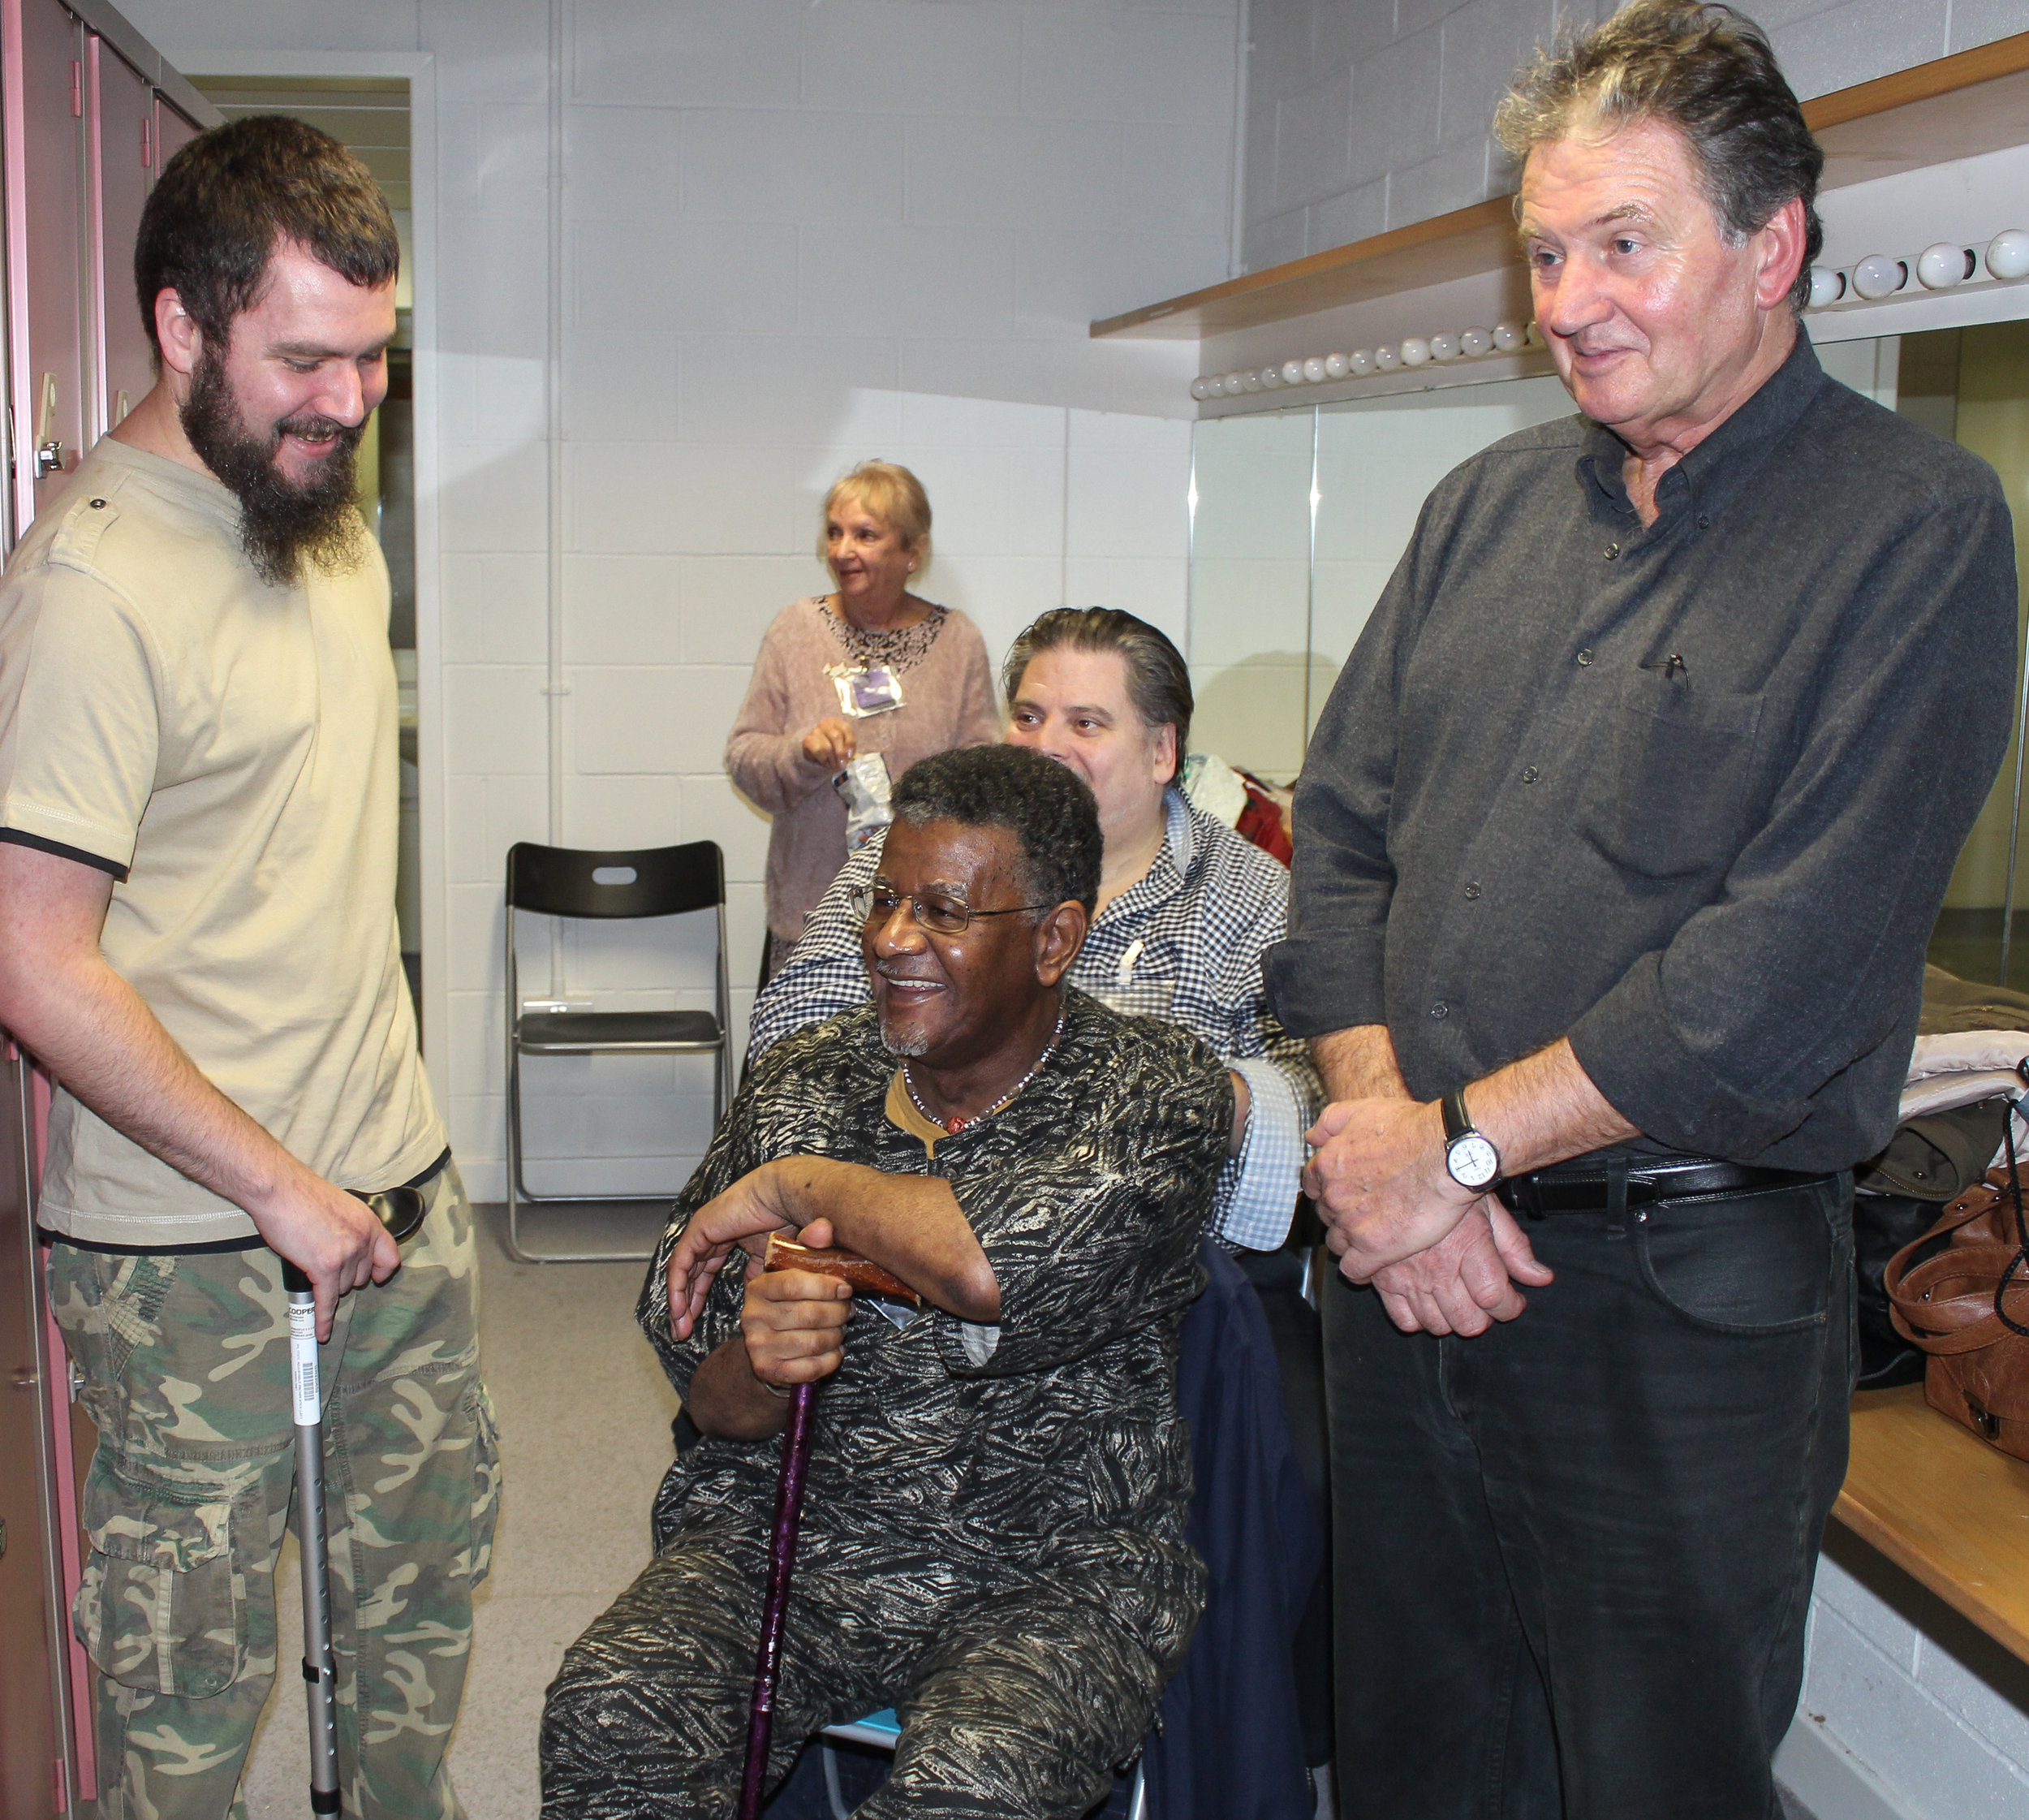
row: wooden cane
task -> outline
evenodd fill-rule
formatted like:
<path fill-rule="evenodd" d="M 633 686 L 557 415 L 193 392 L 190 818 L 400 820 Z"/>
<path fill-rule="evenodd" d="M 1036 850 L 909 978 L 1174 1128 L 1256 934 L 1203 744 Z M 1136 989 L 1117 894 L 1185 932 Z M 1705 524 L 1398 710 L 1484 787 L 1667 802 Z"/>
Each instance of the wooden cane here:
<path fill-rule="evenodd" d="M 812 1382 L 795 1385 L 790 1396 L 770 1542 L 770 1549 L 739 1813 L 739 1820 L 760 1820 L 765 1788 L 786 1610 L 795 1560 L 818 1385 Z M 876 1263 L 842 1248 L 814 1249 L 803 1246 L 778 1235 L 771 1236 L 764 1260 L 764 1270 L 800 1269 L 845 1281 L 855 1291 L 920 1306 L 918 1294 Z"/>

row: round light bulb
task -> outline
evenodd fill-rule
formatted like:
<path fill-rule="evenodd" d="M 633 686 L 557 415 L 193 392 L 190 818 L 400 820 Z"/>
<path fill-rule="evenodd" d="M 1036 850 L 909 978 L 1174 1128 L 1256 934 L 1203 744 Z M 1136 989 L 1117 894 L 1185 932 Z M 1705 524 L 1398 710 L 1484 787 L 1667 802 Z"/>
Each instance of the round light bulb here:
<path fill-rule="evenodd" d="M 1227 372 L 1223 377 L 1224 395 L 1230 396 L 1239 395 L 1245 388 L 1245 376 L 1237 370 Z"/>
<path fill-rule="evenodd" d="M 1399 350 L 1393 345 L 1385 345 L 1375 348 L 1372 355 L 1374 368 L 1378 371 L 1385 373 L 1395 371 L 1402 363 L 1402 357 Z"/>
<path fill-rule="evenodd" d="M 1251 369 L 1241 373 L 1242 387 L 1247 392 L 1257 392 L 1263 388 L 1263 377 L 1259 369 Z"/>
<path fill-rule="evenodd" d="M 1431 358 L 1441 363 L 1448 363 L 1459 359 L 1462 351 L 1461 343 L 1458 335 L 1448 332 L 1443 332 L 1430 339 Z"/>
<path fill-rule="evenodd" d="M 1347 369 L 1352 375 L 1362 377 L 1371 375 L 1376 369 L 1375 351 L 1362 348 L 1355 350 L 1346 357 Z"/>
<path fill-rule="evenodd" d="M 1304 378 L 1304 362 L 1299 358 L 1291 358 L 1282 364 L 1279 373 L 1283 384 L 1291 386 L 1301 383 Z"/>
<path fill-rule="evenodd" d="M 1356 369 L 1353 364 L 1353 357 L 1343 352 L 1332 352 L 1325 356 L 1324 364 L 1325 373 L 1328 378 L 1335 379 L 1343 378 Z"/>
<path fill-rule="evenodd" d="M 1846 279 L 1843 272 L 1821 266 L 1811 267 L 1808 308 L 1821 308 L 1839 301 L 1846 292 Z"/>
<path fill-rule="evenodd" d="M 1302 364 L 1303 375 L 1307 382 L 1314 383 L 1322 382 L 1327 377 L 1326 360 L 1324 356 L 1312 356 L 1305 359 Z"/>
<path fill-rule="evenodd" d="M 1510 320 L 1497 322 L 1492 332 L 1493 345 L 1501 351 L 1515 351 L 1527 345 L 1527 334 L 1523 324 Z"/>
<path fill-rule="evenodd" d="M 1269 366 L 1260 370 L 1260 377 L 1263 389 L 1269 390 L 1278 389 L 1284 383 L 1278 367 Z"/>
<path fill-rule="evenodd" d="M 2029 230 L 2011 229 L 1996 235 L 1985 251 L 1985 262 L 1990 274 L 1997 279 L 2013 279 L 2029 275 Z"/>
<path fill-rule="evenodd" d="M 1470 358 L 1477 358 L 1488 352 L 1493 346 L 1492 331 L 1483 327 L 1473 326 L 1463 330 L 1458 338 L 1462 355 Z"/>
<path fill-rule="evenodd" d="M 1191 396 L 1195 399 L 1203 401 L 1213 395 L 1211 389 L 1213 382 L 1209 378 L 1202 377 L 1194 380 L 1189 389 Z"/>
<path fill-rule="evenodd" d="M 1527 346 L 1542 348 L 1547 345 L 1543 331 L 1538 321 L 1532 318 L 1524 327 L 1524 340 Z"/>
<path fill-rule="evenodd" d="M 1854 291 L 1864 300 L 1875 300 L 1889 296 L 1902 290 L 1907 283 L 1909 274 L 1906 262 L 1885 255 L 1874 254 L 1860 260 L 1852 269 L 1850 282 Z"/>
<path fill-rule="evenodd" d="M 1923 288 L 1936 291 L 1952 288 L 1974 274 L 1977 269 L 1977 257 L 1971 250 L 1953 242 L 1940 242 L 1926 248 L 1916 261 L 1916 274 Z"/>
<path fill-rule="evenodd" d="M 1423 337 L 1409 337 L 1400 345 L 1400 356 L 1403 364 L 1411 367 L 1419 367 L 1432 360 L 1432 348 L 1430 342 Z"/>

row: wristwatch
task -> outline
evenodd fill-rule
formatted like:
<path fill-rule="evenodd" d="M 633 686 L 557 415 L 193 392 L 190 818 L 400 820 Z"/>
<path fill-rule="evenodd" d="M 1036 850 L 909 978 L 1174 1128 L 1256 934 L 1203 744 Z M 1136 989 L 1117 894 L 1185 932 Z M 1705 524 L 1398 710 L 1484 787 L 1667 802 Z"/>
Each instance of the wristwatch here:
<path fill-rule="evenodd" d="M 1473 1126 L 1463 1099 L 1463 1088 L 1445 1095 L 1441 1105 L 1445 1142 L 1445 1158 L 1448 1172 L 1461 1186 L 1480 1192 L 1487 1190 L 1498 1180 L 1501 1171 L 1499 1151 L 1492 1141 Z"/>

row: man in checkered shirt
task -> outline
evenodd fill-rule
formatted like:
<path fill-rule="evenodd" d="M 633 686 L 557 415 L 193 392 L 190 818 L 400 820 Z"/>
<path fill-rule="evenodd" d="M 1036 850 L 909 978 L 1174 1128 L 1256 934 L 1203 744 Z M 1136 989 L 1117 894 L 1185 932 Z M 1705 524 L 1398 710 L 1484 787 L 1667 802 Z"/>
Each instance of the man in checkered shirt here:
<path fill-rule="evenodd" d="M 1218 1186 L 1216 1236 L 1231 1249 L 1272 1252 L 1286 1242 L 1307 1154 L 1303 1136 L 1320 1107 L 1320 1086 L 1304 1046 L 1284 1033 L 1267 1004 L 1260 957 L 1284 932 L 1289 874 L 1279 862 L 1188 802 L 1177 787 L 1193 703 L 1187 668 L 1174 645 L 1157 629 L 1124 611 L 1060 609 L 1041 616 L 1014 643 L 1003 671 L 1010 717 L 1006 740 L 1038 749 L 1083 776 L 1098 801 L 1105 846 L 1096 916 L 1069 980 L 1122 1013 L 1158 1017 L 1189 1029 L 1223 1059 L 1233 1076 L 1236 1104 L 1234 1143 Z M 849 894 L 875 876 L 883 847 L 875 839 L 852 855 L 812 914 L 787 964 L 764 988 L 752 1015 L 748 1064 L 787 1034 L 865 1002 L 870 991 Z"/>

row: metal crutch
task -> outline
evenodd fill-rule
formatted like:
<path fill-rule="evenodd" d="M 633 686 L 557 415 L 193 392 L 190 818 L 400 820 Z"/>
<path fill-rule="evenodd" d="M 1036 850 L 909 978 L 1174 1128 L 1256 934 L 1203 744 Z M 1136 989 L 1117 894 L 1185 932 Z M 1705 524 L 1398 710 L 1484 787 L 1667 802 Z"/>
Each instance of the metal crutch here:
<path fill-rule="evenodd" d="M 282 1257 L 282 1277 L 288 1299 L 293 1407 L 297 1467 L 297 1520 L 304 1624 L 303 1677 L 307 1685 L 311 1764 L 310 1802 L 313 1815 L 330 1816 L 341 1814 L 336 1733 L 335 1665 L 331 1641 L 328 1538 L 325 1523 L 321 1435 L 321 1400 L 314 1298 L 307 1274 Z M 404 1186 L 373 1195 L 357 1195 L 375 1214 L 398 1245 L 412 1235 L 422 1222 L 426 1205 L 420 1190 Z"/>

